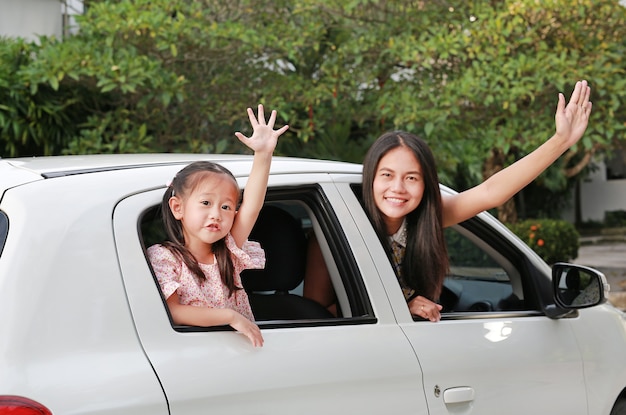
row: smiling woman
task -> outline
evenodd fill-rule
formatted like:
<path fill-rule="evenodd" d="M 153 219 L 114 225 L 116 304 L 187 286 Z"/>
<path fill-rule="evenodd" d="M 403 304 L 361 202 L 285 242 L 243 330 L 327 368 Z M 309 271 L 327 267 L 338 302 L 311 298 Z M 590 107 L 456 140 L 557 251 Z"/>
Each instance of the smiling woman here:
<path fill-rule="evenodd" d="M 422 200 L 425 185 L 422 177 L 421 166 L 413 154 L 402 147 L 398 147 L 390 151 L 380 159 L 373 183 L 373 199 L 383 215 L 388 234 L 395 234 L 400 228 L 406 215 L 415 210 Z"/>
<path fill-rule="evenodd" d="M 443 232 L 443 227 L 452 226 L 469 219 L 481 212 L 501 205 L 532 181 L 563 153 L 579 141 L 586 129 L 592 106 L 590 100 L 590 88 L 586 81 L 578 81 L 566 106 L 563 94 L 559 94 L 555 119 L 557 132 L 547 141 L 530 154 L 473 188 L 442 199 L 438 185 L 439 181 L 434 157 L 428 145 L 420 138 L 407 132 L 397 131 L 385 133 L 374 142 L 366 154 L 363 166 L 363 200 L 370 220 L 394 268 L 411 314 L 436 322 L 440 320 L 442 307 L 439 303 L 443 283 L 448 267 L 448 259 Z M 321 266 L 311 263 L 305 279 L 305 295 L 327 307 L 332 311 L 334 307 L 334 296 L 328 282 L 328 274 Z"/>

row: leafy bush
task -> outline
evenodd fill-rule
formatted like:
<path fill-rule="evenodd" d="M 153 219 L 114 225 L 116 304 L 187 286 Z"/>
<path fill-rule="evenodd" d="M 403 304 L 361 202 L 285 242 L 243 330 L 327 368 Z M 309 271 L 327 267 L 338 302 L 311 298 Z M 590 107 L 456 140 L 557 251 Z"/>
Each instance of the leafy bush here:
<path fill-rule="evenodd" d="M 622 227 L 626 226 L 626 210 L 617 210 L 615 211 L 605 211 L 605 223 L 607 227 Z"/>
<path fill-rule="evenodd" d="M 563 261 L 567 262 L 578 257 L 579 240 L 579 234 L 574 225 L 566 221 L 550 219 L 529 219 L 513 224 L 506 224 L 510 229 L 531 248 L 549 264 Z"/>
<path fill-rule="evenodd" d="M 44 82 L 39 88 L 37 93 L 33 93 L 34 86 L 29 78 L 24 72 L 32 65 L 37 54 L 41 47 L 34 42 L 27 42 L 21 39 L 0 38 L 0 157 L 11 157 L 31 155 L 45 155 L 58 154 L 66 147 L 68 139 L 77 131 L 77 127 L 84 119 L 81 115 L 79 90 L 75 88 L 59 87 L 55 90 Z M 47 42 L 42 37 L 41 42 Z"/>

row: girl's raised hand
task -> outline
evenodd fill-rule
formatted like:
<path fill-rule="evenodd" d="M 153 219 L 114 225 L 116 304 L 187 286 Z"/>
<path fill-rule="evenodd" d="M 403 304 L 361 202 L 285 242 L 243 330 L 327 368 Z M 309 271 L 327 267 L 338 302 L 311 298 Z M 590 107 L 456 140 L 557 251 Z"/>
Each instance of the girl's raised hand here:
<path fill-rule="evenodd" d="M 263 105 L 259 104 L 258 107 L 258 119 L 255 115 L 252 109 L 248 108 L 247 110 L 250 122 L 253 129 L 253 133 L 251 137 L 247 137 L 240 132 L 236 132 L 235 134 L 240 141 L 255 152 L 264 152 L 273 153 L 276 146 L 278 137 L 284 133 L 289 128 L 288 124 L 277 130 L 274 130 L 274 126 L 277 114 L 275 110 L 272 111 L 269 119 L 266 123 Z"/>
<path fill-rule="evenodd" d="M 566 143 L 568 147 L 574 145 L 582 136 L 586 130 L 593 103 L 589 102 L 590 90 L 587 81 L 583 80 L 577 82 L 570 98 L 569 104 L 565 105 L 565 99 L 562 93 L 560 93 L 555 117 L 556 127 L 556 135 L 560 136 Z"/>

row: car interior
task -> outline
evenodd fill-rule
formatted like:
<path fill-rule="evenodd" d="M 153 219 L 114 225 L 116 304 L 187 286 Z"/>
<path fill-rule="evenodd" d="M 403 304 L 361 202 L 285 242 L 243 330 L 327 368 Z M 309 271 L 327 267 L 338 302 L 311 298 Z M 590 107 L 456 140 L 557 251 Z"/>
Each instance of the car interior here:
<path fill-rule="evenodd" d="M 327 309 L 318 303 L 294 292 L 303 282 L 306 267 L 307 237 L 300 221 L 283 208 L 269 204 L 264 206 L 259 215 L 257 222 L 250 235 L 249 240 L 258 241 L 265 250 L 266 262 L 264 269 L 244 270 L 241 275 L 243 285 L 247 292 L 254 315 L 257 320 L 323 319 L 334 317 Z"/>
<path fill-rule="evenodd" d="M 361 324 L 375 321 L 371 307 L 366 299 L 364 288 L 353 281 L 360 280 L 360 276 L 354 274 L 354 259 L 344 261 L 338 266 L 334 260 L 327 267 L 340 281 L 335 283 L 342 312 L 338 319 L 318 303 L 302 296 L 303 282 L 307 258 L 307 246 L 313 234 L 321 241 L 320 245 L 327 258 L 333 258 L 331 251 L 341 252 L 346 246 L 337 241 L 339 226 L 328 224 L 322 225 L 317 216 L 329 216 L 329 212 L 321 208 L 323 204 L 315 201 L 319 196 L 320 190 L 312 188 L 295 191 L 268 192 L 268 200 L 260 213 L 249 239 L 260 243 L 266 254 L 266 268 L 259 270 L 246 270 L 241 273 L 243 287 L 247 292 L 256 321 L 265 328 L 288 325 L 296 326 L 338 324 Z M 161 217 L 160 206 L 156 205 L 143 212 L 139 226 L 144 252 L 149 246 L 167 240 Z M 339 275 L 353 275 L 346 284 Z M 177 330 L 188 331 L 194 329 L 173 325 Z M 331 228 L 335 231 L 325 233 L 321 228 Z M 167 310 L 166 299 L 162 298 L 164 305 Z M 157 280 L 153 273 L 154 281 L 158 285 Z"/>
<path fill-rule="evenodd" d="M 444 312 L 480 312 L 503 311 L 518 311 L 524 309 L 522 279 L 519 271 L 506 257 L 465 228 L 461 226 L 455 226 L 444 230 L 450 262 L 450 270 L 444 282 L 444 291 L 440 302 L 444 305 Z"/>

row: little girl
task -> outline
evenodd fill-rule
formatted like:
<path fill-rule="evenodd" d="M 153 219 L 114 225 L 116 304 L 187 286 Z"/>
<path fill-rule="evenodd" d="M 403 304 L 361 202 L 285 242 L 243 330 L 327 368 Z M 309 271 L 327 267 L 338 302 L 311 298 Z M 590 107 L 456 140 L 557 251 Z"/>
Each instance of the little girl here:
<path fill-rule="evenodd" d="M 247 241 L 264 201 L 272 156 L 278 137 L 288 129 L 287 125 L 277 130 L 273 129 L 277 111 L 272 111 L 269 121 L 265 121 L 263 106 L 258 105 L 258 120 L 249 107 L 248 114 L 253 130 L 252 136 L 248 138 L 239 132 L 235 133 L 238 139 L 254 151 L 253 163 L 241 205 L 237 211 L 240 190 L 232 173 L 222 166 L 206 161 L 195 162 L 182 169 L 174 178 L 163 196 L 162 205 L 163 219 L 170 241 L 149 247 L 148 255 L 175 324 L 201 326 L 229 325 L 246 336 L 255 347 L 264 345 L 262 335 L 254 320 L 247 296 L 241 285 L 240 271 L 250 268 L 264 268 L 265 254 L 258 243 Z"/>

